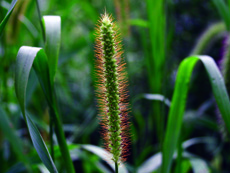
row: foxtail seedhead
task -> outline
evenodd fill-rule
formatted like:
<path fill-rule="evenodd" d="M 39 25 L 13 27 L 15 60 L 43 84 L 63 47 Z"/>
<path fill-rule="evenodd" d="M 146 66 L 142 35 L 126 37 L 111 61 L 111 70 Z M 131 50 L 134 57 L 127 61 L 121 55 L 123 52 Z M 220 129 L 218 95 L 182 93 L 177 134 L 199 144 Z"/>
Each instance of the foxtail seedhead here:
<path fill-rule="evenodd" d="M 96 95 L 97 93 L 99 111 L 101 122 L 103 129 L 102 134 L 105 141 L 105 147 L 113 156 L 112 160 L 116 163 L 121 159 L 123 162 L 128 153 L 128 147 L 129 143 L 128 132 L 129 127 L 128 116 L 128 105 L 127 82 L 125 68 L 125 63 L 122 56 L 121 46 L 119 36 L 118 29 L 112 19 L 112 17 L 105 13 L 98 22 L 96 36 L 96 73 L 97 77 L 96 88 Z"/>

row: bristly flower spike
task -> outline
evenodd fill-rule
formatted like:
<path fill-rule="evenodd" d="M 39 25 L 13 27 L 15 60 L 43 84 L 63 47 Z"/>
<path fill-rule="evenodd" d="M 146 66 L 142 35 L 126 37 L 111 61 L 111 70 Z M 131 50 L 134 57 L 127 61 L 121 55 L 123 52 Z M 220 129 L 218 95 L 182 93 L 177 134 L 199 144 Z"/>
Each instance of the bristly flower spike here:
<path fill-rule="evenodd" d="M 105 146 L 108 151 L 113 155 L 112 159 L 115 163 L 115 167 L 118 167 L 119 160 L 124 161 L 128 153 L 129 138 L 128 131 L 129 127 L 128 116 L 128 105 L 127 82 L 125 68 L 125 63 L 123 59 L 122 54 L 120 40 L 118 30 L 115 23 L 113 22 L 112 17 L 105 13 L 100 19 L 96 29 L 97 30 L 96 37 L 96 76 L 97 74 L 96 91 L 98 100 L 98 104 L 103 132 L 102 132 L 105 142 Z"/>

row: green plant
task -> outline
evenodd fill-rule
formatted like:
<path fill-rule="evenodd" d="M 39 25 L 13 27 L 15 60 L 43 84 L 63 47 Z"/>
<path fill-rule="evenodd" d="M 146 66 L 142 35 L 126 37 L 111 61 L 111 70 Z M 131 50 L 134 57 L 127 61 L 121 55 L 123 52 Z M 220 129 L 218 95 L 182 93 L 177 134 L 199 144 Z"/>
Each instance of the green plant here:
<path fill-rule="evenodd" d="M 41 159 L 50 172 L 57 172 L 57 170 L 50 155 L 40 134 L 36 127 L 30 118 L 26 113 L 25 108 L 25 103 L 26 91 L 29 75 L 32 68 L 33 67 L 36 73 L 50 108 L 50 119 L 51 145 L 52 143 L 52 132 L 52 123 L 54 123 L 54 127 L 62 155 L 65 161 L 66 168 L 68 172 L 74 172 L 74 169 L 65 138 L 58 110 L 57 105 L 54 88 L 54 78 L 57 67 L 58 56 L 59 52 L 60 42 L 60 16 L 44 16 L 43 21 L 46 35 L 46 39 L 45 52 L 42 48 L 25 47 L 21 47 L 18 53 L 16 64 L 16 71 L 15 84 L 16 92 L 23 115 L 28 127 L 33 144 L 39 155 Z M 54 154 L 52 144 L 51 151 L 53 157 Z"/>
<path fill-rule="evenodd" d="M 166 133 L 163 146 L 163 158 L 162 173 L 166 173 L 170 171 L 172 160 L 173 154 L 177 144 L 178 144 L 179 136 L 181 132 L 182 120 L 184 113 L 187 96 L 190 79 L 193 69 L 196 63 L 200 60 L 203 64 L 208 74 L 210 82 L 212 86 L 212 90 L 216 100 L 219 109 L 221 113 L 227 128 L 230 132 L 230 120 L 229 116 L 230 112 L 230 103 L 229 99 L 222 75 L 221 74 L 213 59 L 207 56 L 192 56 L 185 59 L 180 65 L 177 76 L 176 84 L 171 105 L 168 118 Z"/>
<path fill-rule="evenodd" d="M 150 92 L 156 94 L 162 94 L 163 92 L 163 82 L 164 76 L 165 60 L 166 48 L 165 50 L 166 40 L 166 31 L 165 33 L 166 24 L 165 5 L 168 3 L 163 0 L 154 1 L 150 0 L 146 0 L 147 12 L 149 27 L 150 49 L 150 53 L 146 53 L 146 64 L 148 72 L 148 79 L 150 88 Z M 158 139 L 158 140 L 161 144 L 162 140 L 164 127 L 164 116 L 161 108 L 161 104 L 158 102 L 154 102 L 153 107 L 153 111 L 149 118 L 149 128 L 153 131 L 154 129 Z M 154 16 L 158 16 L 157 18 Z M 147 40 L 144 41 L 147 42 Z"/>
<path fill-rule="evenodd" d="M 196 56 L 204 53 L 210 55 L 218 62 L 219 56 L 220 38 L 229 31 L 229 7 L 230 0 L 194 1 L 150 0 L 142 1 L 114 0 L 114 2 L 91 0 L 62 1 L 58 3 L 53 0 L 48 1 L 14 0 L 0 0 L 0 149 L 0 172 L 46 172 L 48 167 L 48 172 L 74 172 L 72 159 L 77 172 L 111 172 L 116 171 L 124 173 L 131 172 L 173 172 L 177 173 L 200 172 L 228 172 L 228 141 L 219 138 L 220 134 L 219 127 L 229 126 L 229 100 L 224 87 L 224 83 L 228 85 L 229 72 L 228 45 L 224 59 L 223 80 L 212 59 L 206 56 Z M 94 27 L 99 15 L 104 8 L 115 16 L 122 36 L 125 36 L 123 49 L 127 65 L 126 69 L 130 85 L 129 90 L 123 93 L 130 95 L 132 124 L 128 135 L 130 142 L 129 155 L 124 163 L 120 155 L 121 149 L 117 147 L 125 140 L 120 133 L 122 129 L 119 125 L 119 121 L 108 122 L 114 118 L 120 118 L 120 112 L 115 112 L 109 102 L 113 101 L 114 106 L 120 106 L 119 93 L 115 85 L 122 81 L 118 77 L 123 75 L 124 69 L 115 65 L 119 61 L 109 61 L 108 65 L 112 66 L 111 71 L 106 70 L 101 61 L 96 65 L 97 75 L 95 75 L 94 56 L 95 32 Z M 107 141 L 114 141 L 114 145 L 109 142 L 105 142 L 108 150 L 98 147 L 102 145 L 104 140 L 98 137 L 100 130 L 93 90 L 93 84 L 97 84 L 98 105 L 102 115 L 114 113 L 109 119 L 101 115 L 101 123 L 104 127 L 102 134 Z M 215 109 L 213 92 L 224 119 L 221 125 L 217 123 Z M 193 46 L 194 40 L 207 25 L 208 27 Z M 218 11 L 224 22 L 210 23 L 217 19 Z M 42 13 L 62 16 L 62 35 L 60 18 L 56 16 L 43 16 Z M 192 56 L 184 59 L 177 70 L 178 64 L 186 54 Z M 115 92 L 105 92 L 106 85 Z M 103 75 L 112 72 L 116 72 L 107 75 L 109 80 L 104 80 Z M 110 95 L 112 99 L 105 100 L 106 95 Z M 107 38 L 112 45 L 111 38 L 108 34 Z M 212 80 L 203 80 L 208 78 L 207 73 Z M 211 81 L 212 89 L 207 82 Z M 194 151 L 202 150 L 202 154 Z M 169 117 L 165 116 L 169 110 Z M 107 53 L 114 52 L 108 49 Z M 175 77 L 177 82 L 174 88 Z M 16 65 L 15 59 L 18 51 Z M 123 71 L 120 75 L 119 68 Z M 115 164 L 116 160 L 121 164 Z M 215 11 L 213 5 L 217 7 Z M 21 45 L 31 45 L 26 47 Z M 107 131 L 113 129 L 111 133 Z M 194 149 L 190 150 L 191 145 Z M 14 77 L 16 82 L 14 86 Z"/>
<path fill-rule="evenodd" d="M 126 76 L 124 69 L 125 64 L 122 58 L 122 52 L 119 39 L 119 34 L 117 30 L 116 26 L 112 21 L 112 17 L 105 13 L 100 20 L 97 28 L 96 43 L 96 73 L 98 78 L 97 85 L 97 89 L 98 105 L 99 107 L 102 125 L 104 129 L 103 136 L 105 141 L 105 145 L 108 151 L 113 155 L 112 159 L 115 163 L 115 172 L 118 172 L 118 164 L 120 157 L 124 158 L 128 152 L 127 150 L 128 142 L 128 138 L 127 134 L 128 126 L 127 118 L 128 114 L 127 91 Z"/>

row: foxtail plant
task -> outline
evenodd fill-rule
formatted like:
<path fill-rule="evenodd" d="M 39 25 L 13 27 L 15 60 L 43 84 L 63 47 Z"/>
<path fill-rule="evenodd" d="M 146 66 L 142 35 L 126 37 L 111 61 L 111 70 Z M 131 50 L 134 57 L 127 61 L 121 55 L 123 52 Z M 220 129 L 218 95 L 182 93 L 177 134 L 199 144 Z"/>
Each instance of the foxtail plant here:
<path fill-rule="evenodd" d="M 127 82 L 125 68 L 125 63 L 122 57 L 122 53 L 118 29 L 112 19 L 112 16 L 105 13 L 98 22 L 96 36 L 96 73 L 97 77 L 96 90 L 98 101 L 99 112 L 103 129 L 102 134 L 105 141 L 105 146 L 108 151 L 112 154 L 112 159 L 115 163 L 115 169 L 118 173 L 118 166 L 120 160 L 124 161 L 127 155 L 128 151 L 128 145 L 129 141 L 128 134 L 128 105 L 127 96 L 128 98 L 127 89 Z"/>

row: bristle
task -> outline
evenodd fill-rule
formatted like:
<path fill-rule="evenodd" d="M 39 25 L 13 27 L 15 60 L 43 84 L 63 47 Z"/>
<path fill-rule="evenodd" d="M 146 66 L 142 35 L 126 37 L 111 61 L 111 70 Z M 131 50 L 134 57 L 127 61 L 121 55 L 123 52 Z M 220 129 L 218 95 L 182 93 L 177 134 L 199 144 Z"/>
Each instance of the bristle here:
<path fill-rule="evenodd" d="M 102 136 L 105 142 L 105 147 L 109 152 L 113 154 L 112 160 L 116 162 L 120 161 L 125 161 L 128 154 L 129 138 L 129 125 L 128 118 L 129 106 L 128 102 L 127 81 L 125 69 L 125 63 L 121 53 L 123 53 L 120 39 L 120 35 L 118 29 L 116 25 L 113 21 L 112 15 L 105 13 L 99 20 L 96 26 L 96 44 L 95 46 L 96 68 L 95 72 L 97 77 L 96 88 L 96 93 L 101 127 L 102 125 Z M 110 129 L 118 129 L 114 131 Z"/>

